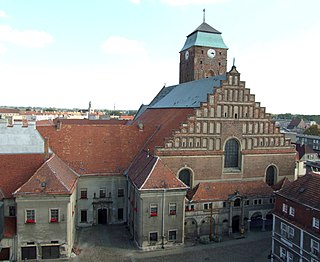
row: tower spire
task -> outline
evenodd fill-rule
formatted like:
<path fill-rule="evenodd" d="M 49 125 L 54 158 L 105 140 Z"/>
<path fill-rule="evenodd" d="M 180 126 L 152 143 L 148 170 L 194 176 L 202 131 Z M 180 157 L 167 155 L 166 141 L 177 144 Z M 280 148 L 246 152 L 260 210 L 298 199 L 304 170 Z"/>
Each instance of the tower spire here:
<path fill-rule="evenodd" d="M 203 9 L 203 23 L 205 23 L 205 9 Z"/>

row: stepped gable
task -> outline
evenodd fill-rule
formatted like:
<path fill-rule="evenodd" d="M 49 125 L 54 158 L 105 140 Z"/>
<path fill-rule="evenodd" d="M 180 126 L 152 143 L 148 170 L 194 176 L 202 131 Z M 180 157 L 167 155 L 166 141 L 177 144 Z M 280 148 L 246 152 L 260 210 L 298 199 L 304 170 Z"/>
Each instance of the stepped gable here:
<path fill-rule="evenodd" d="M 227 200 L 231 196 L 238 193 L 242 196 L 272 196 L 273 192 L 272 188 L 268 186 L 265 182 L 261 181 L 231 181 L 229 182 L 202 182 L 197 185 L 192 191 L 188 192 L 187 197 L 190 201 L 194 201 L 198 202 L 205 201 L 218 201 Z"/>
<path fill-rule="evenodd" d="M 133 183 L 139 190 L 169 189 L 187 189 L 188 187 L 180 180 L 176 176 L 161 160 L 160 158 L 150 155 L 149 152 L 142 151 L 136 159 L 132 166 L 130 168 L 128 174 L 129 178 Z"/>
<path fill-rule="evenodd" d="M 1 168 L 0 173 L 0 190 L 3 194 L 3 198 L 12 198 L 15 191 L 30 179 L 30 178 L 45 161 L 45 154 L 0 154 L 0 164 Z"/>
<path fill-rule="evenodd" d="M 48 138 L 50 148 L 77 173 L 81 175 L 121 175 L 127 169 L 134 158 L 141 149 L 150 135 L 154 133 L 155 126 L 146 126 L 141 129 L 137 125 L 111 124 L 96 125 L 90 124 L 82 124 L 80 120 L 78 124 L 69 124 L 61 122 L 59 125 L 43 126 L 37 126 L 37 129 L 44 138 Z"/>
<path fill-rule="evenodd" d="M 23 195 L 46 194 L 72 194 L 76 187 L 79 176 L 64 163 L 60 158 L 55 155 L 52 155 L 34 174 L 28 181 L 15 192 L 15 195 Z"/>
<path fill-rule="evenodd" d="M 148 108 L 196 108 L 200 107 L 201 102 L 206 102 L 208 94 L 213 94 L 215 89 L 216 88 L 221 86 L 221 81 L 226 79 L 226 75 L 220 75 L 218 76 L 205 78 L 198 80 L 187 82 L 174 86 L 164 87 L 153 100 L 150 104 Z"/>
<path fill-rule="evenodd" d="M 310 173 L 301 177 L 287 185 L 282 188 L 277 194 L 284 197 L 288 199 L 302 204 L 307 205 L 320 210 L 320 196 L 319 192 L 320 184 L 320 174 L 316 173 Z"/>

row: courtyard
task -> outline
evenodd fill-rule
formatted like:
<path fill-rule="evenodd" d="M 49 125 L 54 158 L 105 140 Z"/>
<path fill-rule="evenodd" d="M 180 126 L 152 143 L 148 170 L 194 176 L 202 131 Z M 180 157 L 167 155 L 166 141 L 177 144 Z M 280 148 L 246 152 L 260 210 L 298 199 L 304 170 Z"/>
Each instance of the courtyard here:
<path fill-rule="evenodd" d="M 130 240 L 130 236 L 126 226 L 122 225 L 110 226 L 99 225 L 99 226 L 78 229 L 76 248 L 78 254 L 70 261 L 152 261 L 156 262 L 165 261 L 221 261 L 260 262 L 271 261 L 267 258 L 271 248 L 271 231 L 261 232 L 252 232 L 244 238 L 235 239 L 225 238 L 219 243 L 200 244 L 196 242 L 188 241 L 183 246 L 167 249 L 161 249 L 153 251 L 142 251 L 137 248 L 134 242 Z"/>

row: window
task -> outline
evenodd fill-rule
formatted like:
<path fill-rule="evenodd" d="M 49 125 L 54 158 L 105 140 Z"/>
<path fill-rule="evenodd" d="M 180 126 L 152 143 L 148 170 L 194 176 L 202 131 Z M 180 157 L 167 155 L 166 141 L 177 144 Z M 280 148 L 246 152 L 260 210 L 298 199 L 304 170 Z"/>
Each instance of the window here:
<path fill-rule="evenodd" d="M 212 203 L 208 204 L 210 203 L 205 203 L 204 205 L 204 209 L 207 210 L 212 208 Z"/>
<path fill-rule="evenodd" d="M 81 215 L 80 222 L 82 223 L 86 223 L 87 221 L 87 210 L 81 210 Z"/>
<path fill-rule="evenodd" d="M 26 223 L 34 223 L 36 222 L 35 217 L 35 210 L 33 209 L 28 209 L 30 210 L 26 210 Z"/>
<path fill-rule="evenodd" d="M 294 207 L 290 207 L 289 210 L 289 215 L 293 217 L 294 217 L 295 213 L 295 208 Z"/>
<path fill-rule="evenodd" d="M 100 188 L 99 193 L 99 198 L 106 198 L 106 188 Z"/>
<path fill-rule="evenodd" d="M 289 212 L 288 211 L 288 205 L 284 203 L 283 203 L 282 207 L 282 211 L 285 213 Z"/>
<path fill-rule="evenodd" d="M 269 166 L 266 172 L 266 183 L 270 186 L 274 185 L 276 181 L 277 174 L 277 170 L 275 166 Z"/>
<path fill-rule="evenodd" d="M 9 216 L 16 216 L 16 207 L 14 206 L 9 206 Z"/>
<path fill-rule="evenodd" d="M 286 259 L 286 250 L 282 247 L 280 247 L 280 257 L 284 262 Z"/>
<path fill-rule="evenodd" d="M 124 189 L 120 188 L 119 190 L 118 188 L 118 197 L 124 197 Z"/>
<path fill-rule="evenodd" d="M 175 241 L 176 240 L 176 236 L 177 232 L 176 230 L 169 230 L 169 234 L 167 235 L 169 235 L 169 239 L 167 240 L 171 241 Z"/>
<path fill-rule="evenodd" d="M 118 208 L 118 220 L 123 220 L 123 208 Z"/>
<path fill-rule="evenodd" d="M 293 254 L 289 252 L 287 252 L 287 262 L 293 262 Z"/>
<path fill-rule="evenodd" d="M 169 203 L 169 215 L 176 215 L 176 203 Z"/>
<path fill-rule="evenodd" d="M 314 217 L 313 218 L 312 226 L 317 229 L 319 229 L 319 219 Z"/>
<path fill-rule="evenodd" d="M 319 242 L 315 241 L 312 239 L 311 240 L 311 253 L 314 255 L 318 256 L 319 250 Z"/>
<path fill-rule="evenodd" d="M 192 187 L 191 183 L 192 181 L 191 174 L 189 170 L 188 169 L 184 169 L 180 171 L 179 174 L 179 179 L 186 185 L 190 187 Z"/>
<path fill-rule="evenodd" d="M 228 140 L 225 146 L 225 150 L 224 155 L 225 156 L 224 163 L 224 167 L 227 168 L 238 168 L 240 167 L 239 162 L 240 164 L 239 158 L 240 154 L 239 149 L 240 147 L 238 141 L 235 139 L 231 139 L 229 140 Z"/>
<path fill-rule="evenodd" d="M 281 236 L 287 239 L 291 239 L 289 240 L 293 239 L 294 235 L 294 228 L 291 227 L 281 222 Z"/>
<path fill-rule="evenodd" d="M 158 240 L 158 232 L 150 232 L 149 234 L 149 238 L 150 242 L 157 242 Z"/>
<path fill-rule="evenodd" d="M 82 188 L 80 191 L 80 198 L 83 199 L 87 199 L 87 188 Z"/>
<path fill-rule="evenodd" d="M 59 222 L 59 209 L 50 209 L 50 221 L 51 223 L 55 223 Z"/>
<path fill-rule="evenodd" d="M 150 207 L 150 216 L 153 217 L 158 216 L 158 205 L 154 204 L 151 204 Z"/>
<path fill-rule="evenodd" d="M 194 205 L 193 204 L 191 205 L 186 205 L 185 207 L 185 211 L 194 211 Z"/>
<path fill-rule="evenodd" d="M 241 203 L 241 202 L 240 198 L 237 198 L 234 202 L 234 207 L 240 207 Z"/>

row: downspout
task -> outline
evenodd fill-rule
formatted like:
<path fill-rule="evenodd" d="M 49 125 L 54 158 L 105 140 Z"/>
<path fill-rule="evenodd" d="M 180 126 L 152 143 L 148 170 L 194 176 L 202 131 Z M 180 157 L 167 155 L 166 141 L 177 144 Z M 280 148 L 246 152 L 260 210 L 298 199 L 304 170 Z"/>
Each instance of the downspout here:
<path fill-rule="evenodd" d="M 163 189 L 163 196 L 162 211 L 162 249 L 164 249 L 164 230 L 165 232 L 164 224 L 164 220 L 165 204 L 165 190 L 167 189 Z"/>

